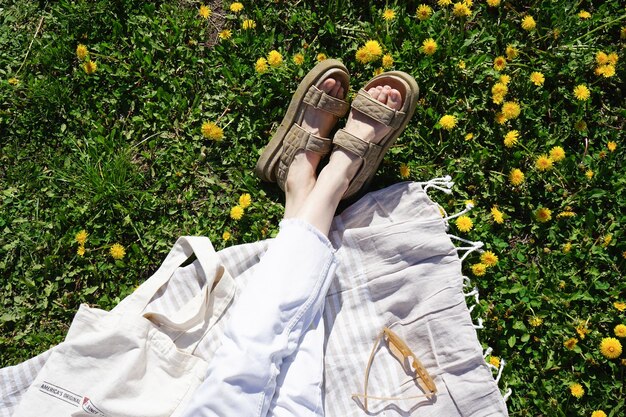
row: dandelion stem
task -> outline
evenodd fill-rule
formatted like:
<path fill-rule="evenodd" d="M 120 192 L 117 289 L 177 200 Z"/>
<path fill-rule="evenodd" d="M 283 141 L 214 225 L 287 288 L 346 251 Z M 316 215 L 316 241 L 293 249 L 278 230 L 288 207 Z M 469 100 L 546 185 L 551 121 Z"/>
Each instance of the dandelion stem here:
<path fill-rule="evenodd" d="M 599 26 L 583 35 L 573 40 L 572 43 L 575 43 L 580 40 L 588 36 L 593 33 L 602 29 L 607 26 L 611 25 L 620 21 L 626 18 L 626 15 L 624 15 L 620 17 L 604 24 L 600 26 Z"/>
<path fill-rule="evenodd" d="M 22 63 L 20 67 L 15 74 L 17 76 L 23 67 L 32 48 L 33 43 L 41 28 L 44 18 L 42 15 L 38 25 L 38 26 L 34 35 L 30 43 L 26 54 Z M 47 5 L 47 1 L 45 7 L 44 5 L 44 10 Z"/>

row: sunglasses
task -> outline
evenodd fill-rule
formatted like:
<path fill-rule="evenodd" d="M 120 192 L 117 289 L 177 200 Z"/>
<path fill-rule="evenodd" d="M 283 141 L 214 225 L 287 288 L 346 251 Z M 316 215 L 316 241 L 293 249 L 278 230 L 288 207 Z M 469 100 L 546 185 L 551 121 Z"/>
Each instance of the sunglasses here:
<path fill-rule="evenodd" d="M 351 398 L 363 398 L 364 411 L 368 411 L 368 399 L 383 400 L 399 400 L 421 398 L 426 398 L 431 399 L 437 392 L 436 386 L 432 378 L 426 369 L 415 355 L 401 338 L 389 328 L 385 327 L 378 336 L 375 342 L 370 355 L 365 373 L 364 394 L 353 394 Z M 425 394 L 415 396 L 403 397 L 392 397 L 372 396 L 367 394 L 368 386 L 369 374 L 376 350 L 382 340 L 385 342 L 392 355 L 399 361 L 406 373 L 412 377 L 411 381 L 415 381 Z"/>

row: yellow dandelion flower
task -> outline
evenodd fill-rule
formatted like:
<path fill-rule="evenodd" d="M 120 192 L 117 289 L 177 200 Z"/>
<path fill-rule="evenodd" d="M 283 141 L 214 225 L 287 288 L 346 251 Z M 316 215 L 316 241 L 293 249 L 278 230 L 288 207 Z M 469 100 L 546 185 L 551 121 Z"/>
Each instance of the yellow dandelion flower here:
<path fill-rule="evenodd" d="M 600 410 L 596 410 L 592 412 L 591 417 L 607 417 L 607 415 L 604 411 Z"/>
<path fill-rule="evenodd" d="M 500 5 L 501 1 L 502 0 L 487 0 L 487 4 L 491 7 L 498 7 Z"/>
<path fill-rule="evenodd" d="M 260 74 L 262 74 L 268 71 L 268 64 L 266 59 L 262 57 L 258 58 L 255 64 L 255 71 Z"/>
<path fill-rule="evenodd" d="M 425 40 L 424 40 L 420 49 L 424 54 L 429 55 L 433 55 L 436 51 L 438 47 L 437 43 L 436 42 L 433 38 L 429 38 Z"/>
<path fill-rule="evenodd" d="M 607 147 L 610 152 L 614 152 L 615 151 L 617 147 L 617 143 L 613 141 L 609 141 L 607 144 Z"/>
<path fill-rule="evenodd" d="M 472 7 L 473 5 L 473 0 L 463 0 L 463 4 L 464 4 L 468 7 Z"/>
<path fill-rule="evenodd" d="M 564 149 L 560 146 L 554 146 L 549 152 L 550 157 L 554 162 L 558 162 L 564 159 L 565 157 L 565 153 Z"/>
<path fill-rule="evenodd" d="M 536 28 L 536 23 L 533 17 L 529 15 L 527 15 L 522 19 L 521 26 L 524 30 L 529 31 L 531 31 Z"/>
<path fill-rule="evenodd" d="M 239 2 L 235 2 L 230 5 L 230 11 L 234 13 L 238 13 L 242 11 L 244 9 L 244 5 L 241 3 Z"/>
<path fill-rule="evenodd" d="M 523 172 L 519 169 L 515 168 L 510 171 L 509 175 L 509 179 L 510 183 L 514 186 L 518 186 L 522 184 L 525 180 L 525 176 Z"/>
<path fill-rule="evenodd" d="M 453 2 L 450 0 L 438 0 L 437 2 L 439 6 L 444 7 L 448 6 Z"/>
<path fill-rule="evenodd" d="M 256 28 L 256 23 L 254 20 L 250 19 L 244 19 L 242 23 L 242 29 L 245 30 L 251 30 Z"/>
<path fill-rule="evenodd" d="M 458 64 L 458 68 L 462 69 L 462 70 L 466 68 L 466 64 L 465 61 L 461 60 L 460 60 Z"/>
<path fill-rule="evenodd" d="M 431 7 L 427 5 L 423 4 L 422 4 L 418 6 L 416 13 L 416 17 L 421 21 L 429 19 L 433 12 Z"/>
<path fill-rule="evenodd" d="M 201 5 L 198 12 L 199 16 L 205 19 L 208 19 L 212 14 L 212 9 L 209 7 L 205 5 Z"/>
<path fill-rule="evenodd" d="M 565 254 L 569 253 L 571 251 L 572 245 L 570 242 L 568 242 L 564 244 L 562 248 L 562 252 Z"/>
<path fill-rule="evenodd" d="M 219 127 L 216 123 L 212 122 L 204 122 L 201 127 L 201 133 L 205 138 L 217 141 L 221 141 L 223 138 L 223 129 Z"/>
<path fill-rule="evenodd" d="M 327 55 L 324 53 L 318 53 L 316 57 L 316 61 L 319 62 L 321 62 L 327 59 Z"/>
<path fill-rule="evenodd" d="M 369 40 L 365 43 L 364 47 L 368 54 L 376 58 L 380 57 L 382 54 L 382 48 L 379 42 L 375 40 Z"/>
<path fill-rule="evenodd" d="M 251 200 L 251 195 L 247 193 L 243 193 L 239 198 L 239 206 L 240 206 L 245 209 L 246 208 L 247 208 L 251 205 L 252 199 Z"/>
<path fill-rule="evenodd" d="M 385 68 L 389 68 L 393 66 L 394 61 L 392 56 L 390 55 L 392 54 L 385 54 L 382 58 L 382 66 Z"/>
<path fill-rule="evenodd" d="M 396 12 L 392 9 L 387 9 L 383 12 L 382 16 L 384 20 L 388 22 L 393 21 L 396 17 Z"/>
<path fill-rule="evenodd" d="M 575 212 L 566 210 L 559 213 L 558 213 L 556 217 L 559 218 L 566 218 L 573 217 L 577 214 Z"/>
<path fill-rule="evenodd" d="M 505 117 L 502 112 L 497 112 L 494 117 L 495 121 L 499 124 L 502 124 L 506 123 L 507 119 Z"/>
<path fill-rule="evenodd" d="M 493 63 L 493 67 L 496 71 L 500 71 L 504 69 L 506 66 L 506 58 L 502 56 L 499 56 L 495 58 Z"/>
<path fill-rule="evenodd" d="M 234 220 L 240 220 L 243 216 L 244 212 L 244 208 L 239 205 L 235 205 L 237 206 L 232 207 L 230 211 L 230 218 Z"/>
<path fill-rule="evenodd" d="M 515 130 L 514 130 L 507 132 L 507 134 L 506 134 L 503 142 L 506 147 L 510 148 L 516 145 L 518 141 L 520 135 L 519 131 Z"/>
<path fill-rule="evenodd" d="M 485 264 L 487 267 L 491 267 L 496 266 L 499 260 L 498 256 L 493 252 L 491 251 L 486 251 L 481 254 L 480 258 L 481 262 Z"/>
<path fill-rule="evenodd" d="M 587 326 L 587 322 L 581 321 L 577 326 L 575 330 L 581 339 L 585 339 L 586 336 L 590 331 Z"/>
<path fill-rule="evenodd" d="M 504 74 L 499 76 L 499 82 L 504 84 L 507 85 L 510 83 L 511 77 L 508 75 Z"/>
<path fill-rule="evenodd" d="M 615 66 L 610 64 L 608 64 L 599 68 L 599 74 L 597 75 L 602 75 L 603 77 L 608 78 L 613 77 L 615 74 Z"/>
<path fill-rule="evenodd" d="M 601 51 L 598 51 L 596 54 L 596 60 L 597 64 L 602 65 L 604 65 L 608 63 L 609 62 L 608 57 L 608 56 L 605 52 Z"/>
<path fill-rule="evenodd" d="M 223 30 L 218 33 L 218 37 L 222 40 L 227 40 L 231 38 L 232 34 L 231 30 L 226 29 L 224 30 Z"/>
<path fill-rule="evenodd" d="M 86 242 L 89 235 L 86 230 L 82 229 L 75 235 L 75 240 L 80 246 L 85 245 Z"/>
<path fill-rule="evenodd" d="M 449 130 L 453 129 L 456 125 L 457 124 L 457 120 L 455 116 L 451 115 L 443 115 L 439 121 L 440 124 L 444 129 Z"/>
<path fill-rule="evenodd" d="M 585 173 L 585 176 L 590 180 L 592 179 L 594 175 L 594 171 L 592 169 L 588 169 Z"/>
<path fill-rule="evenodd" d="M 504 221 L 504 217 L 503 212 L 499 210 L 495 205 L 491 209 L 491 214 L 494 222 L 498 224 L 502 224 Z"/>
<path fill-rule="evenodd" d="M 473 274 L 476 276 L 481 276 L 485 275 L 487 268 L 485 264 L 481 263 L 477 263 L 470 266 Z"/>
<path fill-rule="evenodd" d="M 471 219 L 467 216 L 465 215 L 461 215 L 463 216 L 458 217 L 455 222 L 457 229 L 462 232 L 469 232 L 473 227 L 473 223 Z"/>
<path fill-rule="evenodd" d="M 607 58 L 608 62 L 608 64 L 615 66 L 617 63 L 619 58 L 617 53 L 613 52 L 614 53 L 610 53 Z"/>
<path fill-rule="evenodd" d="M 373 71 L 373 75 L 376 76 L 381 74 L 386 71 L 383 69 L 385 68 L 380 67 L 378 68 L 377 68 Z"/>
<path fill-rule="evenodd" d="M 457 17 L 467 17 L 471 15 L 471 9 L 464 3 L 458 2 L 454 4 L 453 11 L 453 15 Z"/>
<path fill-rule="evenodd" d="M 300 53 L 296 53 L 298 54 L 294 55 L 293 60 L 294 63 L 299 66 L 303 64 L 305 59 L 304 55 Z"/>
<path fill-rule="evenodd" d="M 78 44 L 76 50 L 76 54 L 79 60 L 85 60 L 88 54 L 88 50 L 86 46 L 82 44 Z"/>
<path fill-rule="evenodd" d="M 495 356 L 490 356 L 489 363 L 496 368 L 499 368 L 500 366 L 500 358 L 499 358 Z"/>
<path fill-rule="evenodd" d="M 96 72 L 97 68 L 97 63 L 94 61 L 87 60 L 83 65 L 84 72 L 90 75 Z"/>
<path fill-rule="evenodd" d="M 613 305 L 617 310 L 621 312 L 625 310 L 626 310 L 626 303 L 624 302 L 619 302 L 617 301 L 613 303 Z"/>
<path fill-rule="evenodd" d="M 578 13 L 578 17 L 581 19 L 585 20 L 591 18 L 591 13 L 587 12 L 589 11 L 582 10 Z"/>
<path fill-rule="evenodd" d="M 578 339 L 574 338 L 570 338 L 564 342 L 564 345 L 567 349 L 572 350 L 574 349 L 578 342 Z"/>
<path fill-rule="evenodd" d="M 618 337 L 622 338 L 626 337 L 626 325 L 622 324 L 619 324 L 615 326 L 614 330 L 614 334 Z"/>
<path fill-rule="evenodd" d="M 513 45 L 509 44 L 509 46 L 508 44 L 505 51 L 508 60 L 512 60 L 516 58 L 518 55 L 518 51 Z"/>
<path fill-rule="evenodd" d="M 85 247 L 82 245 L 80 245 L 77 249 L 77 255 L 83 257 L 85 253 Z"/>
<path fill-rule="evenodd" d="M 501 111 L 504 117 L 508 120 L 514 119 L 518 117 L 521 113 L 521 109 L 520 105 L 516 102 L 508 101 L 508 102 L 503 103 Z"/>
<path fill-rule="evenodd" d="M 268 53 L 268 55 L 267 60 L 271 67 L 277 67 L 280 66 L 283 62 L 283 58 L 279 51 L 273 50 Z"/>
<path fill-rule="evenodd" d="M 228 231 L 224 231 L 222 235 L 222 239 L 225 241 L 226 241 L 230 240 L 232 236 L 230 232 Z"/>
<path fill-rule="evenodd" d="M 603 240 L 601 246 L 605 247 L 605 248 L 609 246 L 613 238 L 613 235 L 611 234 L 607 234 L 607 235 L 603 237 Z"/>
<path fill-rule="evenodd" d="M 409 177 L 410 175 L 410 169 L 405 163 L 401 164 L 399 169 L 400 173 L 400 176 L 405 179 Z"/>
<path fill-rule="evenodd" d="M 600 350 L 601 354 L 607 358 L 612 359 L 618 358 L 622 352 L 622 347 L 621 343 L 616 339 L 611 337 L 603 338 L 600 344 Z"/>
<path fill-rule="evenodd" d="M 472 199 L 468 199 L 464 201 L 464 203 L 466 207 L 468 206 L 475 207 L 476 205 L 475 201 Z"/>
<path fill-rule="evenodd" d="M 537 316 L 534 316 L 529 319 L 529 324 L 533 327 L 538 327 L 543 324 L 543 320 L 542 318 Z"/>
<path fill-rule="evenodd" d="M 542 171 L 546 171 L 552 169 L 553 165 L 553 160 L 546 155 L 544 154 L 538 157 L 535 162 L 535 166 L 537 170 Z"/>
<path fill-rule="evenodd" d="M 19 79 L 15 78 L 16 77 L 12 77 L 8 79 L 8 83 L 11 85 L 15 86 L 19 84 L 20 83 Z"/>
<path fill-rule="evenodd" d="M 469 141 L 473 139 L 474 138 L 474 134 L 472 133 L 468 133 L 464 136 L 464 140 L 467 141 Z"/>
<path fill-rule="evenodd" d="M 579 85 L 578 85 L 574 88 L 573 93 L 576 99 L 582 101 L 588 100 L 590 96 L 590 91 L 586 85 L 582 84 L 581 84 Z"/>
<path fill-rule="evenodd" d="M 532 72 L 530 76 L 530 81 L 536 86 L 541 86 L 545 83 L 545 79 L 544 75 L 540 72 Z"/>
<path fill-rule="evenodd" d="M 508 88 L 506 84 L 499 82 L 497 82 L 492 88 L 491 93 L 492 91 L 492 99 L 495 104 L 501 104 L 504 100 L 504 98 L 508 92 Z"/>
<path fill-rule="evenodd" d="M 548 222 L 548 221 L 552 219 L 552 212 L 549 208 L 541 207 L 535 211 L 535 216 L 537 220 L 538 221 L 542 223 Z"/>
<path fill-rule="evenodd" d="M 116 260 L 120 260 L 123 259 L 126 253 L 124 247 L 120 244 L 118 243 L 114 243 L 110 248 L 109 252 L 112 258 Z"/>
<path fill-rule="evenodd" d="M 571 384 L 569 388 L 570 388 L 571 395 L 577 398 L 580 398 L 584 395 L 585 391 L 581 384 L 577 383 L 572 383 L 574 384 Z"/>

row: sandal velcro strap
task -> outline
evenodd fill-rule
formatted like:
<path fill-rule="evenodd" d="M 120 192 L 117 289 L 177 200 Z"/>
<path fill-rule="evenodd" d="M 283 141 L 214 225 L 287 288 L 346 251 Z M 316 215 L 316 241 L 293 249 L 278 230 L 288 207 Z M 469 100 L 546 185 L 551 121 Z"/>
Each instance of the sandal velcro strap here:
<path fill-rule="evenodd" d="M 303 100 L 307 104 L 332 114 L 338 117 L 343 117 L 349 109 L 349 104 L 344 100 L 332 96 L 324 92 L 314 85 L 312 85 L 308 90 Z"/>
<path fill-rule="evenodd" d="M 276 180 L 280 187 L 284 190 L 284 186 L 290 166 L 296 154 L 300 150 L 304 150 L 309 151 L 323 155 L 327 154 L 332 149 L 332 141 L 327 138 L 323 138 L 312 134 L 295 123 L 291 127 L 284 140 L 282 151 L 276 170 Z"/>
<path fill-rule="evenodd" d="M 364 185 L 373 175 L 378 166 L 376 162 L 380 160 L 385 151 L 383 147 L 378 144 L 364 141 L 343 129 L 336 131 L 333 141 L 334 146 L 342 148 L 351 153 L 358 156 L 362 159 L 362 163 L 350 184 L 344 195 L 349 196 L 353 195 L 361 189 Z"/>
<path fill-rule="evenodd" d="M 352 107 L 371 118 L 387 126 L 389 126 L 395 129 L 400 127 L 405 119 L 405 112 L 395 110 L 387 106 L 371 96 L 367 91 L 360 89 L 352 103 Z"/>
<path fill-rule="evenodd" d="M 344 129 L 340 129 L 336 133 L 333 140 L 333 144 L 340 147 L 353 154 L 356 155 L 365 161 L 370 160 L 376 160 L 380 155 L 382 151 L 382 147 L 375 143 L 365 141 L 356 136 L 353 135 Z"/>

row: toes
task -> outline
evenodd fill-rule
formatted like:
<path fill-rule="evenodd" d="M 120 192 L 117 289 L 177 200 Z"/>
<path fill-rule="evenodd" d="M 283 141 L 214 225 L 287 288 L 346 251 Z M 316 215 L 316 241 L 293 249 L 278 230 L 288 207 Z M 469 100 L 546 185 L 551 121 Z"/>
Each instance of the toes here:
<path fill-rule="evenodd" d="M 335 97 L 341 98 L 345 97 L 345 92 L 343 86 L 340 86 L 338 93 Z"/>
<path fill-rule="evenodd" d="M 382 87 L 380 90 L 377 88 L 370 88 L 372 89 L 368 90 L 368 94 L 374 98 L 374 99 L 378 99 L 381 91 L 382 91 Z"/>
<path fill-rule="evenodd" d="M 387 106 L 395 110 L 399 110 L 402 106 L 402 98 L 401 94 L 398 90 L 394 89 L 391 89 L 388 94 Z"/>
<path fill-rule="evenodd" d="M 320 89 L 325 92 L 325 93 L 330 94 L 333 89 L 337 84 L 341 85 L 336 80 L 332 78 L 328 78 L 321 84 Z"/>
<path fill-rule="evenodd" d="M 339 93 L 342 88 L 342 87 L 341 83 L 337 82 L 336 82 L 333 88 L 329 93 L 331 96 L 336 97 L 340 97 Z"/>
<path fill-rule="evenodd" d="M 386 105 L 388 97 L 391 90 L 391 87 L 385 85 L 380 93 L 380 94 L 377 99 L 382 103 Z"/>

